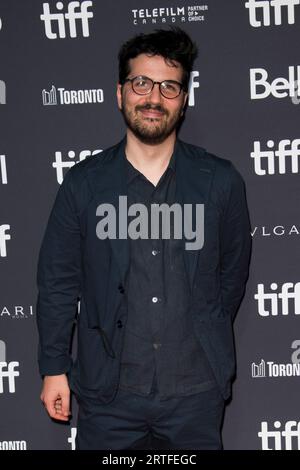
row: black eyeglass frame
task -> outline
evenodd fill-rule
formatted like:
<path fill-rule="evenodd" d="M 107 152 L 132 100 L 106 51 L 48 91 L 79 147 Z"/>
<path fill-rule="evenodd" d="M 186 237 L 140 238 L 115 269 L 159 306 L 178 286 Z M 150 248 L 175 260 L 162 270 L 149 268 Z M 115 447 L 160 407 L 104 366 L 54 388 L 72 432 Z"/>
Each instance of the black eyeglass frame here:
<path fill-rule="evenodd" d="M 131 82 L 132 89 L 134 93 L 138 94 L 139 96 L 143 96 L 147 95 L 151 93 L 153 89 L 155 84 L 158 84 L 161 95 L 168 99 L 173 99 L 177 98 L 180 94 L 183 89 L 186 93 L 186 91 L 183 84 L 177 81 L 173 80 L 164 80 L 160 82 L 159 81 L 155 81 L 148 77 L 146 76 L 140 75 L 132 78 L 128 78 L 124 79 L 123 84 L 127 82 Z M 137 79 L 137 78 L 141 78 L 146 79 L 152 82 L 152 86 L 150 90 L 145 93 L 139 93 L 135 91 L 133 85 L 133 81 Z M 166 82 L 169 83 L 174 83 L 180 86 L 180 90 L 178 94 L 177 95 L 173 97 L 166 97 L 162 91 L 161 85 Z"/>

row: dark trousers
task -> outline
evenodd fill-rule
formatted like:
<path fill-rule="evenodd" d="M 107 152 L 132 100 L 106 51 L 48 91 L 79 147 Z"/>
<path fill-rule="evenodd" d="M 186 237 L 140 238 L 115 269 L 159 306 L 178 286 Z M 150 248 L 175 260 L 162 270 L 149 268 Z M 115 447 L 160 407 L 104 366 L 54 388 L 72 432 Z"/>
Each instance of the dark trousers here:
<path fill-rule="evenodd" d="M 76 450 L 125 450 L 138 449 L 149 450 L 166 449 L 222 450 L 221 433 L 221 427 L 224 409 L 224 400 L 217 388 L 185 397 L 173 398 L 160 401 L 155 384 L 150 395 L 143 397 L 125 390 L 119 389 L 113 401 L 107 404 L 101 404 L 95 400 L 79 400 L 79 408 L 77 428 Z"/>

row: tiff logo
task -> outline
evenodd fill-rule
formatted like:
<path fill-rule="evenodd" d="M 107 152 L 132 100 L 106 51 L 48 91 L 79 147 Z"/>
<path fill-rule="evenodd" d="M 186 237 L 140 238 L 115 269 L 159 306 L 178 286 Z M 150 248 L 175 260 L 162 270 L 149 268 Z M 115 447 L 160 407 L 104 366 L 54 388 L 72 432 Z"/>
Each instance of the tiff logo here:
<path fill-rule="evenodd" d="M 5 155 L 0 155 L 0 177 L 2 184 L 7 184 L 7 172 L 6 163 L 6 159 Z"/>
<path fill-rule="evenodd" d="M 300 96 L 300 87 L 298 86 L 300 78 L 300 66 L 288 66 L 288 79 L 281 77 L 276 78 L 270 84 L 268 81 L 268 72 L 263 68 L 256 68 L 250 69 L 250 90 L 251 100 L 265 99 L 271 95 L 276 98 L 281 99 L 289 96 L 294 104 L 297 104 Z"/>
<path fill-rule="evenodd" d="M 55 153 L 55 160 L 52 164 L 52 166 L 56 171 L 57 183 L 62 184 L 64 176 L 64 169 L 68 169 L 75 165 L 77 163 L 81 161 L 86 159 L 89 156 L 97 154 L 103 151 L 101 149 L 97 149 L 93 151 L 85 150 L 79 152 L 79 159 L 75 161 L 69 160 L 70 161 L 63 160 L 62 153 L 63 152 L 57 151 Z M 71 150 L 72 151 L 68 151 L 67 155 L 69 159 L 74 159 L 76 154 L 75 153 L 75 152 Z"/>
<path fill-rule="evenodd" d="M 15 377 L 20 375 L 16 368 L 19 367 L 19 362 L 14 361 L 10 362 L 6 362 L 6 345 L 4 341 L 0 340 L 0 394 L 4 393 L 4 384 L 7 380 L 8 384 L 8 389 L 9 393 L 15 393 Z"/>
<path fill-rule="evenodd" d="M 72 427 L 71 430 L 71 434 L 69 438 L 68 439 L 68 444 L 69 442 L 71 446 L 71 450 L 76 450 L 75 440 L 76 438 L 77 433 L 77 429 L 76 427 Z"/>
<path fill-rule="evenodd" d="M 288 282 L 282 285 L 281 292 L 265 292 L 264 288 L 264 284 L 258 284 L 257 289 L 257 293 L 253 296 L 258 303 L 258 312 L 260 316 L 265 317 L 272 316 L 285 315 L 292 313 L 296 315 L 300 315 L 300 282 L 295 284 Z M 271 283 L 270 290 L 275 291 L 279 288 L 277 283 Z M 279 309 L 279 304 L 280 306 L 280 312 Z"/>
<path fill-rule="evenodd" d="M 4 225 L 0 225 L 0 257 L 6 257 L 7 255 L 7 251 L 6 246 L 7 240 L 9 240 L 11 239 L 11 235 L 8 233 L 7 233 L 10 229 L 10 225 L 6 224 L 2 224 Z"/>
<path fill-rule="evenodd" d="M 192 107 L 196 106 L 195 105 L 195 89 L 200 87 L 199 81 L 196 81 L 196 78 L 199 77 L 199 71 L 192 71 L 190 77 L 189 86 L 189 90 L 188 105 Z"/>
<path fill-rule="evenodd" d="M 271 26 L 271 9 L 273 9 L 274 15 L 274 25 L 281 25 L 283 21 L 282 18 L 282 12 L 284 9 L 287 13 L 288 24 L 295 24 L 295 7 L 300 4 L 300 0 L 274 0 L 270 1 L 266 0 L 249 0 L 245 3 L 245 7 L 249 10 L 249 19 L 251 27 Z M 257 9 L 262 13 L 262 22 L 257 16 Z"/>
<path fill-rule="evenodd" d="M 0 80 L 0 104 L 6 104 L 6 85 L 4 81 L 2 80 Z"/>
<path fill-rule="evenodd" d="M 292 173 L 299 173 L 300 142 L 300 139 L 288 140 L 290 139 L 286 139 L 279 141 L 277 150 L 274 149 L 275 144 L 273 140 L 267 141 L 267 147 L 275 150 L 261 150 L 261 143 L 258 141 L 254 141 L 254 149 L 250 155 L 254 163 L 254 170 L 257 175 L 267 175 L 265 174 L 273 175 L 277 172 L 280 174 L 285 174 L 288 170 Z"/>
<path fill-rule="evenodd" d="M 57 26 L 59 38 L 66 38 L 66 22 L 68 26 L 69 35 L 72 39 L 77 37 L 77 22 L 81 23 L 82 33 L 82 37 L 89 37 L 89 19 L 93 17 L 93 13 L 87 10 L 93 5 L 93 1 L 71 1 L 68 5 L 66 13 L 50 13 L 50 8 L 49 3 L 43 3 L 43 14 L 40 15 L 40 19 L 44 22 L 46 36 L 50 39 L 57 39 L 57 32 L 53 32 L 53 25 Z M 57 11 L 62 11 L 64 8 L 64 3 L 59 1 L 56 4 Z"/>
<path fill-rule="evenodd" d="M 258 436 L 261 440 L 262 450 L 300 450 L 300 422 L 292 421 L 287 421 L 284 426 L 284 430 L 280 430 L 281 426 L 282 426 L 280 421 L 274 421 L 274 428 L 278 430 L 268 430 L 268 422 L 261 422 L 261 429 L 258 433 Z M 272 442 L 269 441 L 272 439 Z"/>

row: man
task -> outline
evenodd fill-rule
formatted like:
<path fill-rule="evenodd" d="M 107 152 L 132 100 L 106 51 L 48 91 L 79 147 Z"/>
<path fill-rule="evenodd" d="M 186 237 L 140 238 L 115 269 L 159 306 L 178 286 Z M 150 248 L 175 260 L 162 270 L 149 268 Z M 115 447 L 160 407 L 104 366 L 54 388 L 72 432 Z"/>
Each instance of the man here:
<path fill-rule="evenodd" d="M 76 449 L 222 449 L 221 426 L 225 401 L 230 396 L 235 364 L 232 324 L 244 292 L 248 271 L 250 247 L 250 227 L 242 178 L 231 162 L 208 153 L 205 149 L 182 142 L 175 136 L 187 103 L 189 78 L 197 47 L 179 27 L 136 36 L 123 45 L 119 54 L 119 82 L 117 86 L 117 99 L 127 127 L 126 137 L 118 144 L 76 165 L 67 172 L 51 213 L 39 256 L 38 275 L 39 293 L 37 315 L 40 339 L 39 363 L 44 382 L 41 398 L 51 418 L 68 421 L 71 387 L 79 403 Z M 69 348 L 78 299 L 81 307 L 77 323 L 78 335 L 77 359 L 72 363 Z M 176 208 L 162 214 L 162 219 L 151 217 L 159 208 Z M 140 210 L 147 217 L 134 218 Z M 196 239 L 193 246 L 190 234 Z"/>

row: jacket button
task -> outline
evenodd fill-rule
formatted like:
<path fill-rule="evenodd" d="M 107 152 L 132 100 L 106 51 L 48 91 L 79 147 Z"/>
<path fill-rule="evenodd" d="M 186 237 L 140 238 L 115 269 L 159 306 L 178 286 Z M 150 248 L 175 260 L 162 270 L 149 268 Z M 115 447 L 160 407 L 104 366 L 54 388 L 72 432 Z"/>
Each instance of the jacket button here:
<path fill-rule="evenodd" d="M 125 292 L 124 288 L 122 284 L 119 284 L 118 289 L 120 292 L 121 293 L 123 294 Z"/>
<path fill-rule="evenodd" d="M 118 328 L 122 328 L 123 326 L 123 324 L 121 320 L 118 320 L 117 322 L 117 326 Z"/>

